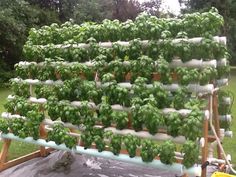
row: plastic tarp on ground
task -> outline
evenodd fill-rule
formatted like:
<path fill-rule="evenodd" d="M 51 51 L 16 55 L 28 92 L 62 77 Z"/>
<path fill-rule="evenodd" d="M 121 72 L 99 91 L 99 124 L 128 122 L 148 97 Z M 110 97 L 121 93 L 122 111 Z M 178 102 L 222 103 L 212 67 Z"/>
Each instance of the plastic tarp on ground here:
<path fill-rule="evenodd" d="M 36 158 L 16 166 L 6 170 L 0 173 L 0 177 L 176 177 L 181 174 L 177 174 L 163 170 L 151 168 L 144 167 L 112 160 L 110 160 L 83 155 L 74 154 L 62 151 L 56 151 L 44 158 Z"/>

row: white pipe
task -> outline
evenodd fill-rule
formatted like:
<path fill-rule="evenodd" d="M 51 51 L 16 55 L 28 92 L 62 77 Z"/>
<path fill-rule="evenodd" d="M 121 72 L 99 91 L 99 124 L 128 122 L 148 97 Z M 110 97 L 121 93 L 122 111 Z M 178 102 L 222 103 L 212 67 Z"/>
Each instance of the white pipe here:
<path fill-rule="evenodd" d="M 81 136 L 81 134 L 77 133 L 70 132 L 66 132 L 67 135 L 74 137 L 80 138 Z M 45 130 L 48 131 L 52 131 L 53 129 L 52 127 L 51 129 L 49 125 L 45 125 Z"/>
<path fill-rule="evenodd" d="M 229 114 L 225 115 L 219 115 L 219 119 L 222 121 L 224 121 L 231 122 L 232 120 L 232 116 Z"/>
<path fill-rule="evenodd" d="M 43 98 L 36 99 L 38 98 L 35 97 L 31 97 L 30 96 L 29 101 L 33 103 L 45 104 L 47 101 L 47 99 Z"/>
<path fill-rule="evenodd" d="M 203 148 L 205 145 L 205 140 L 202 136 L 199 141 L 199 146 Z"/>
<path fill-rule="evenodd" d="M 226 105 L 231 105 L 232 103 L 231 102 L 231 98 L 229 97 L 222 97 L 222 100 L 221 105 L 222 103 Z"/>
<path fill-rule="evenodd" d="M 161 110 L 163 114 L 168 114 L 172 112 L 178 112 L 181 116 L 185 117 L 193 110 L 187 109 L 183 109 L 177 110 L 173 108 L 165 108 Z M 125 107 L 121 105 L 115 104 L 116 105 L 111 105 L 112 109 L 117 111 L 121 111 L 130 112 L 131 110 L 131 108 L 129 107 Z M 45 104 L 47 103 L 47 99 L 43 98 L 40 98 L 38 99 L 34 97 L 30 97 L 29 100 L 29 102 L 41 104 Z M 90 108 L 95 110 L 99 110 L 99 106 L 92 102 L 88 102 L 89 109 Z M 72 100 L 71 105 L 78 107 L 80 107 L 82 106 L 82 102 L 80 101 L 73 101 Z M 210 111 L 206 110 L 202 113 L 204 113 L 204 118 L 209 119 L 209 112 Z M 13 98 L 15 98 L 14 97 L 10 95 L 7 97 Z"/>
<path fill-rule="evenodd" d="M 119 130 L 113 127 L 107 127 L 109 128 L 105 128 L 104 131 L 111 131 L 115 134 L 124 135 L 130 134 L 141 138 L 145 138 L 161 141 L 168 140 L 172 140 L 173 142 L 180 143 L 185 143 L 186 140 L 184 136 L 180 136 L 176 137 L 175 138 L 169 135 L 162 133 L 158 133 L 154 135 L 152 135 L 148 132 L 146 131 L 139 131 L 137 132 L 133 130 L 129 129 L 127 129 Z"/>
<path fill-rule="evenodd" d="M 217 61 L 217 66 L 227 66 L 228 62 L 226 58 L 224 58 Z"/>
<path fill-rule="evenodd" d="M 173 59 L 171 63 L 170 62 L 170 66 L 171 68 L 182 67 L 197 68 L 204 68 L 210 66 L 208 67 L 212 67 L 216 68 L 217 64 L 216 60 L 204 61 L 201 59 L 202 60 L 194 59 L 193 59 L 189 61 L 183 63 L 181 59 Z"/>
<path fill-rule="evenodd" d="M 207 161 L 211 164 L 217 163 L 222 164 L 226 164 L 225 160 L 221 159 L 213 158 L 208 158 Z"/>
<path fill-rule="evenodd" d="M 164 141 L 165 140 L 171 140 L 177 143 L 184 143 L 186 140 L 184 136 L 173 137 L 164 133 L 158 133 L 154 135 L 152 135 L 148 132 L 147 131 L 143 131 L 135 132 L 134 130 L 128 129 L 119 130 L 114 127 L 107 127 L 109 128 L 105 128 L 104 131 L 111 131 L 115 134 L 126 135 L 130 133 L 131 134 L 138 137 L 151 139 L 156 140 Z M 46 119 L 42 122 L 45 124 L 51 126 L 56 123 L 60 123 L 64 126 L 68 128 L 71 128 L 83 131 L 84 129 L 82 124 L 80 127 L 74 125 L 70 123 L 64 123 L 60 121 L 53 121 L 49 119 Z M 2 112 L 2 118 L 19 118 L 26 119 L 25 117 L 17 115 L 13 115 L 9 113 L 4 112 L 3 114 Z M 203 143 L 201 138 L 200 140 L 200 145 L 203 146 L 204 142 Z M 98 125 L 94 127 L 103 127 L 99 125 Z"/>
<path fill-rule="evenodd" d="M 47 118 L 45 118 L 43 122 L 43 124 L 52 126 L 57 123 L 61 124 L 65 127 L 70 129 L 74 129 L 82 131 L 84 130 L 84 128 L 81 124 L 81 126 L 77 126 L 70 123 L 65 123 L 61 121 L 52 121 L 51 119 Z"/>
<path fill-rule="evenodd" d="M 225 131 L 225 136 L 228 137 L 232 138 L 233 136 L 233 131 Z"/>
<path fill-rule="evenodd" d="M 24 80 L 17 78 L 12 79 L 12 80 L 19 83 L 20 82 L 21 82 L 34 85 L 42 84 L 47 85 L 63 85 L 64 82 L 60 80 L 54 81 L 52 80 L 40 81 L 37 79 L 28 79 Z M 209 84 L 202 86 L 198 84 L 189 84 L 187 87 L 189 91 L 194 92 L 200 92 L 205 93 L 203 92 L 211 93 L 213 93 L 212 92 L 214 88 L 213 84 Z M 177 91 L 180 87 L 180 85 L 178 84 L 171 84 L 169 85 L 163 85 L 163 87 L 165 90 L 172 91 Z M 118 83 L 118 85 L 124 88 L 128 88 L 128 89 L 132 88 L 132 84 L 124 82 L 122 83 Z M 109 86 L 110 83 L 108 82 L 104 84 L 101 84 L 101 82 L 96 82 L 96 86 L 101 87 L 105 87 Z M 147 88 L 152 88 L 153 86 L 153 84 L 147 84 Z M 219 83 L 222 80 L 218 80 Z M 228 78 L 227 81 L 228 83 Z"/>
<path fill-rule="evenodd" d="M 201 59 L 193 59 L 189 61 L 183 63 L 181 59 L 173 59 L 171 63 L 168 65 L 172 68 L 182 67 L 197 68 L 213 67 L 216 68 L 217 64 L 217 60 L 213 59 L 215 60 L 204 61 Z M 94 66 L 94 62 L 90 61 L 84 62 L 85 63 L 73 62 L 68 62 L 62 61 L 64 62 L 58 61 L 57 62 L 51 61 L 53 62 L 48 63 L 53 66 L 61 65 L 66 66 L 72 66 L 78 64 L 84 65 L 90 67 Z M 41 62 L 37 64 L 36 62 L 31 62 L 23 61 L 22 63 L 22 61 L 18 63 L 19 66 L 26 67 L 32 64 L 40 66 L 47 64 L 46 62 Z M 125 65 L 130 65 L 130 62 L 128 61 L 123 61 L 122 64 Z M 155 64 L 158 68 L 158 62 L 155 62 Z"/>
<path fill-rule="evenodd" d="M 213 84 L 208 84 L 204 86 L 202 86 L 198 84 L 189 84 L 187 87 L 188 90 L 192 92 L 200 92 L 205 93 L 203 92 L 212 93 L 214 88 Z M 180 89 L 180 85 L 178 84 L 171 84 L 169 85 L 162 85 L 165 90 L 172 91 L 178 91 L 176 90 Z M 132 84 L 128 83 L 118 83 L 119 86 L 129 89 L 132 88 Z M 151 88 L 154 86 L 151 84 L 147 84 L 147 88 Z M 105 83 L 107 84 L 103 84 L 104 86 L 109 85 L 109 83 Z M 101 84 L 99 81 L 98 84 L 99 85 L 101 86 Z"/>
<path fill-rule="evenodd" d="M 41 82 L 37 79 L 26 79 L 23 81 L 31 85 L 35 85 Z"/>
<path fill-rule="evenodd" d="M 7 112 L 3 112 L 1 115 L 2 118 L 7 119 L 24 119 L 25 121 L 26 117 L 18 115 L 19 114 L 12 114 Z"/>
<path fill-rule="evenodd" d="M 211 143 L 210 144 L 208 152 L 208 158 L 213 158 L 214 156 L 214 150 L 217 145 L 217 141 L 216 140 Z"/>
<path fill-rule="evenodd" d="M 8 95 L 7 99 L 10 100 L 14 100 L 15 98 L 15 96 L 13 95 Z"/>
<path fill-rule="evenodd" d="M 223 37 L 219 37 L 219 43 L 226 45 L 227 43 L 227 39 L 224 35 Z"/>
<path fill-rule="evenodd" d="M 76 44 L 61 44 L 51 45 L 50 43 L 50 47 L 54 46 L 54 48 L 68 48 L 72 47 L 73 48 L 89 48 L 90 46 L 90 44 L 80 43 Z M 181 43 L 179 42 L 185 41 L 191 43 L 199 43 L 204 39 L 201 37 L 195 37 L 197 38 L 184 39 L 186 38 L 173 39 L 172 42 L 174 44 Z M 226 43 L 226 37 L 222 37 L 217 36 L 213 37 L 213 40 L 217 42 L 217 43 L 221 43 L 225 45 Z M 111 48 L 114 43 L 111 43 L 113 42 L 102 42 L 98 43 L 98 46 L 107 48 Z M 130 46 L 130 42 L 124 41 L 116 41 L 118 42 L 114 42 L 122 46 Z M 140 40 L 141 45 L 145 47 L 148 45 L 149 41 L 147 40 L 142 40 L 141 42 Z M 49 47 L 49 45 L 33 45 L 36 46 L 43 48 Z M 161 43 L 165 41 L 165 40 L 160 39 L 157 43 Z"/>
<path fill-rule="evenodd" d="M 216 80 L 216 83 L 218 87 L 228 85 L 228 78 L 226 78 L 222 79 Z"/>
<path fill-rule="evenodd" d="M 15 65 L 15 66 L 19 65 L 17 66 L 23 66 L 21 67 L 32 65 L 39 65 L 35 62 L 29 62 L 25 61 L 21 61 Z"/>
<path fill-rule="evenodd" d="M 2 139 L 3 138 L 10 139 L 23 142 L 39 145 L 39 146 L 50 147 L 56 149 L 73 152 L 81 154 L 85 154 L 97 157 L 107 158 L 110 159 L 117 160 L 125 162 L 132 163 L 144 166 L 150 167 L 163 169 L 179 173 L 180 175 L 187 174 L 191 176 L 200 176 L 201 174 L 201 168 L 200 166 L 196 167 L 192 167 L 188 169 L 184 168 L 183 164 L 174 163 L 171 165 L 166 165 L 160 162 L 160 160 L 153 160 L 152 162 L 146 163 L 142 161 L 141 157 L 138 157 L 130 158 L 129 155 L 121 154 L 117 156 L 113 154 L 114 153 L 108 151 L 98 152 L 98 150 L 94 149 L 84 149 L 84 147 L 80 146 L 76 146 L 76 148 L 71 150 L 65 146 L 65 144 L 58 145 L 53 142 L 54 141 L 47 142 L 43 139 L 34 140 L 32 137 L 28 137 L 24 139 L 20 138 L 10 133 L 7 134 L 1 134 Z"/>

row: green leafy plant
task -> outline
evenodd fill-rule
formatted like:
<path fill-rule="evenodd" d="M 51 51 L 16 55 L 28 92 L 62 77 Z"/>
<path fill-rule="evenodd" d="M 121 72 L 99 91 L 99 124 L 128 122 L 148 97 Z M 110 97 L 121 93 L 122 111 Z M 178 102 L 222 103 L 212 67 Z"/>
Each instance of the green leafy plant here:
<path fill-rule="evenodd" d="M 34 91 L 36 95 L 36 98 L 44 98 L 48 99 L 50 96 L 54 96 L 53 87 L 45 85 L 41 86 L 43 85 L 36 85 Z"/>
<path fill-rule="evenodd" d="M 106 146 L 105 141 L 104 143 L 103 137 L 99 136 L 100 135 L 95 135 L 94 137 L 94 141 L 96 145 L 96 147 L 98 150 L 98 152 L 101 152 L 105 150 Z"/>
<path fill-rule="evenodd" d="M 184 135 L 188 140 L 192 140 L 193 141 L 202 136 L 202 127 L 203 115 L 202 111 L 198 109 L 195 109 L 190 112 L 187 117 L 183 119 L 183 125 L 181 131 L 182 135 Z"/>
<path fill-rule="evenodd" d="M 53 141 L 58 145 L 65 143 L 66 147 L 70 148 L 71 149 L 75 147 L 77 143 L 77 139 L 78 138 L 74 137 L 68 135 L 69 131 L 69 129 L 65 128 L 60 124 L 54 124 L 53 126 L 53 130 L 48 132 L 48 135 L 47 140 L 49 141 Z"/>
<path fill-rule="evenodd" d="M 113 135 L 111 138 L 110 145 L 110 149 L 113 153 L 115 155 L 119 155 L 121 148 L 122 137 L 119 135 Z"/>
<path fill-rule="evenodd" d="M 172 112 L 167 115 L 165 120 L 166 120 L 167 132 L 168 134 L 174 137 L 178 136 L 180 132 L 182 124 L 181 115 L 177 112 Z"/>
<path fill-rule="evenodd" d="M 147 79 L 143 77 L 138 77 L 135 81 L 133 85 L 132 86 L 133 97 L 138 97 L 142 99 L 148 98 L 150 93 L 151 93 L 151 90 L 147 88 Z"/>
<path fill-rule="evenodd" d="M 123 64 L 122 59 L 118 58 L 114 58 L 116 59 L 114 60 L 109 63 L 108 64 L 107 68 L 108 72 L 113 73 L 117 82 L 121 82 L 125 80 L 125 74 L 126 74 L 128 70 L 128 66 Z"/>
<path fill-rule="evenodd" d="M 141 131 L 143 128 L 144 121 L 142 115 L 141 117 L 141 112 L 140 110 L 143 103 L 142 99 L 138 97 L 136 97 L 132 99 L 131 113 L 132 121 L 132 127 L 133 127 L 135 131 Z"/>
<path fill-rule="evenodd" d="M 184 108 L 184 105 L 189 98 L 190 97 L 190 93 L 188 91 L 186 87 L 181 87 L 183 88 L 178 89 L 176 93 L 174 95 L 173 102 L 173 106 L 175 109 L 179 109 Z"/>
<path fill-rule="evenodd" d="M 11 87 L 14 94 L 14 95 L 18 95 L 18 96 L 26 98 L 30 97 L 30 86 L 26 83 L 19 83 L 12 81 L 11 83 Z"/>
<path fill-rule="evenodd" d="M 111 114 L 112 118 L 112 121 L 113 119 L 116 125 L 116 128 L 121 130 L 122 129 L 126 128 L 128 125 L 129 120 L 128 117 L 128 113 L 123 111 L 113 111 L 112 116 Z"/>
<path fill-rule="evenodd" d="M 127 51 L 127 53 L 126 53 L 130 61 L 131 60 L 137 60 L 138 57 L 141 56 L 142 52 L 142 46 L 140 40 L 141 39 L 132 39 L 134 40 L 130 41 L 130 45 Z"/>
<path fill-rule="evenodd" d="M 30 104 L 25 98 L 19 97 L 14 98 L 13 100 L 9 100 L 4 106 L 7 110 L 9 112 L 13 114 L 18 114 L 22 116 L 26 116 L 27 112 L 29 112 L 31 110 L 39 110 L 39 105 L 35 104 Z"/>
<path fill-rule="evenodd" d="M 92 144 L 93 140 L 92 134 L 91 131 L 87 130 L 86 131 L 85 130 L 81 136 L 81 139 L 83 143 L 84 149 L 90 148 Z"/>
<path fill-rule="evenodd" d="M 156 71 L 159 75 L 160 73 L 160 81 L 164 84 L 170 84 L 172 81 L 172 77 L 171 79 L 170 72 L 169 64 L 161 55 L 156 62 L 157 62 L 157 67 Z"/>
<path fill-rule="evenodd" d="M 107 99 L 106 97 L 102 97 L 102 102 L 99 107 L 99 118 L 104 126 L 107 127 L 111 125 L 112 121 L 112 112 L 113 112 L 110 104 L 107 103 Z"/>
<path fill-rule="evenodd" d="M 141 145 L 141 151 L 140 155 L 143 161 L 146 162 L 152 162 L 154 158 L 158 155 L 159 149 L 157 146 L 158 145 L 155 145 L 153 141 L 149 140 L 142 140 Z"/>
<path fill-rule="evenodd" d="M 140 139 L 130 134 L 129 134 L 125 136 L 124 137 L 124 143 L 126 148 L 128 152 L 130 157 L 132 158 L 136 156 L 136 151 L 138 147 L 139 147 L 141 142 Z"/>
<path fill-rule="evenodd" d="M 157 133 L 160 126 L 163 125 L 164 119 L 163 121 L 163 116 L 160 111 L 154 105 L 149 102 L 148 103 L 142 106 L 141 105 L 140 112 L 140 116 L 141 114 L 143 121 L 144 119 L 145 126 L 148 130 L 150 134 L 154 134 L 153 135 Z"/>
<path fill-rule="evenodd" d="M 203 85 L 207 84 L 208 83 L 214 79 L 215 77 L 216 79 L 217 72 L 215 68 L 211 67 L 207 67 L 203 69 L 200 74 L 200 84 Z"/>
<path fill-rule="evenodd" d="M 2 119 L 1 117 L 0 122 L 0 131 L 5 134 L 7 134 L 9 131 L 8 127 L 10 126 L 7 124 L 9 124 L 7 120 L 6 119 Z"/>
<path fill-rule="evenodd" d="M 170 141 L 165 141 L 164 143 L 160 145 L 159 150 L 159 156 L 162 163 L 167 164 L 173 164 L 173 163 L 175 160 L 175 153 L 176 147 L 174 143 L 169 140 Z"/>
<path fill-rule="evenodd" d="M 81 107 L 79 109 L 81 122 L 86 128 L 90 128 L 94 126 L 96 121 L 97 121 L 97 118 L 95 113 L 94 110 L 92 110 L 87 101 L 82 101 L 81 103 Z"/>
<path fill-rule="evenodd" d="M 44 119 L 44 114 L 40 112 L 34 110 L 30 110 L 32 111 L 27 112 L 26 118 L 27 116 L 27 121 L 25 121 L 24 125 L 26 129 L 27 133 L 28 136 L 32 136 L 33 138 L 33 139 L 37 140 L 39 137 L 39 127 L 41 123 Z"/>
<path fill-rule="evenodd" d="M 47 101 L 47 103 L 45 107 L 50 118 L 54 121 L 60 117 L 60 109 L 58 105 L 59 100 L 57 98 L 53 97 L 49 97 Z"/>
<path fill-rule="evenodd" d="M 68 66 L 63 65 L 63 64 L 60 63 L 56 65 L 55 68 L 55 74 L 57 78 L 58 79 L 65 80 L 71 78 L 72 71 L 71 70 Z"/>
<path fill-rule="evenodd" d="M 184 157 L 183 162 L 182 162 L 185 167 L 188 168 L 192 167 L 194 164 L 198 162 L 199 148 L 199 147 L 195 142 L 191 141 L 186 141 L 183 146 L 181 152 L 184 153 Z"/>
<path fill-rule="evenodd" d="M 69 122 L 73 124 L 78 125 L 81 123 L 80 116 L 79 108 L 76 107 L 71 105 L 70 103 L 66 102 L 61 102 L 59 106 L 60 116 L 62 121 L 65 122 Z"/>
<path fill-rule="evenodd" d="M 43 64 L 43 66 L 39 68 L 38 73 L 37 79 L 38 77 L 38 79 L 43 81 L 48 80 L 55 80 L 57 79 L 55 73 L 55 68 L 49 63 L 53 60 L 50 59 L 47 59 Z"/>
<path fill-rule="evenodd" d="M 25 129 L 24 125 L 25 121 L 22 119 L 11 119 L 13 120 L 9 121 L 9 128 L 12 133 L 17 136 L 23 137 L 23 138 L 27 137 L 26 132 L 25 134 Z"/>
<path fill-rule="evenodd" d="M 198 82 L 199 78 L 199 73 L 197 69 L 191 69 L 180 67 L 179 66 L 176 70 L 180 84 L 185 85 L 187 85 L 193 82 L 196 82 L 194 83 Z"/>
<path fill-rule="evenodd" d="M 143 55 L 139 57 L 135 60 L 131 61 L 131 74 L 132 78 L 131 76 L 132 81 L 133 81 L 139 76 L 146 78 L 148 78 L 148 80 L 150 80 L 153 72 L 154 70 L 154 62 L 151 57 L 150 59 L 148 56 Z"/>
<path fill-rule="evenodd" d="M 156 106 L 161 109 L 165 108 L 166 107 L 170 107 L 171 102 L 170 98 L 169 93 L 165 90 L 160 82 L 154 82 L 153 85 L 153 87 L 151 92 L 153 95 L 156 101 Z"/>

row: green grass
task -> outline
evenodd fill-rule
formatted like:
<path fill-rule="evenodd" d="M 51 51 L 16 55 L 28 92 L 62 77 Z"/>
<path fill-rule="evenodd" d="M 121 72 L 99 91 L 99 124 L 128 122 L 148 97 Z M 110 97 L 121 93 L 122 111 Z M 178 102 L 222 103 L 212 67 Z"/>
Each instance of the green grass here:
<path fill-rule="evenodd" d="M 233 132 L 233 138 L 224 138 L 223 143 L 223 144 L 225 151 L 227 154 L 231 154 L 232 158 L 232 163 L 235 164 L 236 164 L 236 152 L 235 154 L 236 146 L 236 119 L 235 121 L 236 113 L 236 102 L 234 102 L 234 104 L 232 108 L 232 113 L 233 119 L 231 129 Z M 231 70 L 231 75 L 230 79 L 229 86 L 228 86 L 223 89 L 228 90 L 229 90 L 234 93 L 236 99 L 236 68 Z"/>
<path fill-rule="evenodd" d="M 26 154 L 34 151 L 38 149 L 38 147 L 34 145 L 19 142 L 13 141 L 15 142 L 12 142 L 8 157 L 9 159 L 13 159 Z M 233 163 L 236 164 L 236 154 L 234 150 L 236 149 L 236 143 L 235 139 L 236 133 L 236 121 L 234 118 L 233 120 L 231 130 L 233 131 L 234 135 L 233 139 L 229 138 L 225 138 L 223 142 L 223 145 L 227 154 L 231 154 Z M 236 68 L 234 69 L 232 69 L 230 81 L 228 86 L 223 89 L 228 90 L 229 90 L 233 92 L 236 98 Z M 0 112 L 3 112 L 4 110 L 3 104 L 7 101 L 6 100 L 7 96 L 10 94 L 10 90 L 8 89 L 1 89 L 0 87 Z M 236 101 L 233 106 L 232 115 L 234 117 L 236 117 Z M 2 142 L 0 142 L 0 149 L 2 146 Z"/>
<path fill-rule="evenodd" d="M 23 155 L 25 155 L 34 151 L 38 149 L 40 149 L 36 146 L 31 144 L 21 143 L 23 142 L 12 141 L 11 145 L 9 150 L 8 157 L 9 160 L 14 159 Z M 6 89 L 0 88 L 0 112 L 1 114 L 4 110 L 4 106 L 2 106 L 6 103 L 6 99 L 9 94 L 10 94 L 10 90 L 8 89 Z M 0 142 L 0 150 L 2 147 L 3 142 Z"/>

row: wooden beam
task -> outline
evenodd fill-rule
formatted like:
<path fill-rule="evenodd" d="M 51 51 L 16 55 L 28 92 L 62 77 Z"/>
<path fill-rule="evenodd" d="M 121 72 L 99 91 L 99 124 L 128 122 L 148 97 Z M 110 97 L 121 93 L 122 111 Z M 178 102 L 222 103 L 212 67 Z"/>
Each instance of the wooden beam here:
<path fill-rule="evenodd" d="M 218 137 L 220 137 L 220 124 L 219 119 L 218 104 L 218 97 L 216 92 L 214 92 L 213 97 L 213 116 L 215 129 Z M 218 159 L 222 159 L 221 151 L 219 145 L 217 145 L 217 151 Z"/>
<path fill-rule="evenodd" d="M 3 163 L 4 164 L 7 160 L 8 151 L 11 143 L 11 140 L 9 139 L 3 139 L 3 145 L 0 156 L 0 169 Z"/>
<path fill-rule="evenodd" d="M 202 164 L 203 164 L 207 161 L 208 155 L 208 123 L 209 123 L 207 118 L 205 118 L 203 122 L 203 136 L 205 141 L 204 146 L 203 148 L 202 146 Z M 201 177 L 206 177 L 207 175 L 207 168 L 203 168 L 202 170 L 202 174 Z M 210 105 L 210 103 L 208 107 L 212 106 Z"/>
<path fill-rule="evenodd" d="M 40 134 L 40 138 L 45 139 L 47 136 L 47 134 L 44 126 L 46 126 L 42 123 L 41 123 L 39 128 Z M 44 146 L 40 146 L 40 153 L 42 157 L 46 157 L 48 155 L 46 150 Z"/>
<path fill-rule="evenodd" d="M 32 159 L 37 157 L 41 157 L 41 153 L 39 149 L 38 151 L 33 152 L 29 154 L 22 156 L 16 159 L 14 159 L 5 163 L 2 163 L 0 166 L 0 171 L 2 171 L 9 168 L 17 165 Z M 47 153 L 48 154 L 50 154 L 48 153 L 52 151 L 55 149 L 49 148 L 46 149 Z"/>

